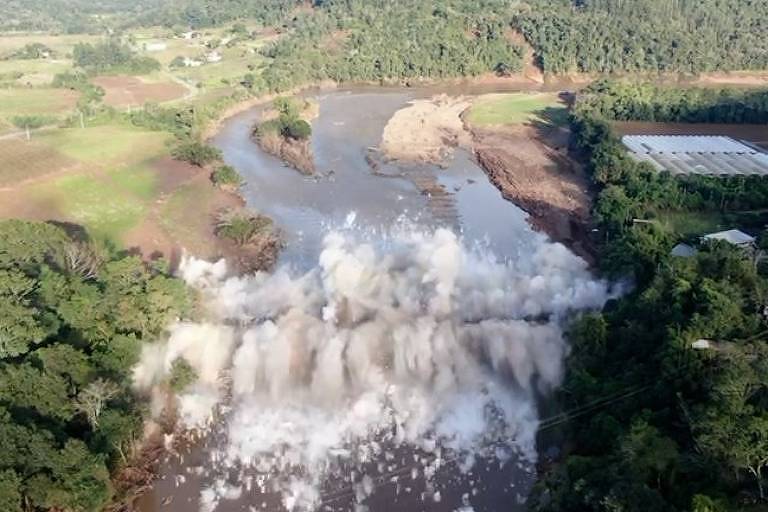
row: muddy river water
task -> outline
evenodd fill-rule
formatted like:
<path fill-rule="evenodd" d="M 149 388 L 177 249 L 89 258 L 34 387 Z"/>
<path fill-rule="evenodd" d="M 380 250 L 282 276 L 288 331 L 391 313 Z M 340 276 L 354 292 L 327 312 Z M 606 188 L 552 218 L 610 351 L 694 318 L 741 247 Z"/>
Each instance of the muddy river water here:
<path fill-rule="evenodd" d="M 483 245 L 500 259 L 519 262 L 550 242 L 527 225 L 525 213 L 503 198 L 466 151 L 458 150 L 445 169 L 427 165 L 401 165 L 387 162 L 376 152 L 387 120 L 411 100 L 430 93 L 408 89 L 361 89 L 357 90 L 311 93 L 320 105 L 320 116 L 314 121 L 312 141 L 318 175 L 310 178 L 284 166 L 279 160 L 261 151 L 249 135 L 262 110 L 255 108 L 229 119 L 212 142 L 223 151 L 225 162 L 237 168 L 247 182 L 242 191 L 250 207 L 271 217 L 282 231 L 287 243 L 281 262 L 300 268 L 313 265 L 325 233 L 337 226 L 354 227 L 371 238 L 398 225 L 414 224 L 428 230 L 441 225 L 461 235 L 467 245 Z M 365 500 L 355 500 L 355 468 L 337 468 L 324 484 L 321 510 L 408 511 L 474 511 L 522 510 L 535 478 L 532 464 L 512 457 L 501 462 L 493 458 L 479 459 L 470 471 L 460 471 L 450 462 L 439 467 L 429 483 L 411 465 L 424 454 L 399 447 L 388 452 L 386 465 L 371 461 L 370 473 L 376 485 Z M 219 467 L 215 472 L 206 469 L 217 464 L 212 451 L 226 434 L 223 430 L 214 432 L 177 455 L 168 457 L 160 468 L 161 476 L 153 488 L 135 504 L 139 512 L 198 512 L 202 488 L 222 481 L 242 478 L 243 473 Z M 219 500 L 216 512 L 283 510 L 279 494 L 263 488 L 246 486 L 228 499 Z M 435 182 L 443 186 L 444 194 L 424 194 L 425 187 L 434 190 Z"/>

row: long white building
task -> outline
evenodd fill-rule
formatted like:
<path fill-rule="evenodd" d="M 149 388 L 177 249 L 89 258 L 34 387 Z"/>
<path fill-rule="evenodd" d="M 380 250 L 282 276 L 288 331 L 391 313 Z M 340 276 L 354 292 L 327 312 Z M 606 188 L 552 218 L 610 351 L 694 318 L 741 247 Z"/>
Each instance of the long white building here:
<path fill-rule="evenodd" d="M 667 171 L 674 175 L 685 175 L 696 174 L 712 176 L 757 175 L 768 176 L 768 155 L 757 147 L 725 136 L 638 135 L 622 136 L 622 142 L 629 150 L 632 157 L 639 161 L 647 162 L 660 171 Z"/>

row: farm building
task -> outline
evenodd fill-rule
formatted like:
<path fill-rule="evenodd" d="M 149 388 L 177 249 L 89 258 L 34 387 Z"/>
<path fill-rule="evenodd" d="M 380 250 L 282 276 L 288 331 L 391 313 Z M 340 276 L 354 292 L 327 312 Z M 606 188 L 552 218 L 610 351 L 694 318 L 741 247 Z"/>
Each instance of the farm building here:
<path fill-rule="evenodd" d="M 638 161 L 647 162 L 659 171 L 667 171 L 674 175 L 686 175 L 695 174 L 713 176 L 754 175 L 768 175 L 768 154 L 754 146 L 725 136 L 629 135 L 622 137 L 622 142 L 629 150 L 632 157 Z"/>
<path fill-rule="evenodd" d="M 724 241 L 736 246 L 746 248 L 750 247 L 755 243 L 756 239 L 753 237 L 737 229 L 732 229 L 725 231 L 709 234 L 702 237 L 702 241 L 705 242 L 718 241 L 716 240 Z"/>

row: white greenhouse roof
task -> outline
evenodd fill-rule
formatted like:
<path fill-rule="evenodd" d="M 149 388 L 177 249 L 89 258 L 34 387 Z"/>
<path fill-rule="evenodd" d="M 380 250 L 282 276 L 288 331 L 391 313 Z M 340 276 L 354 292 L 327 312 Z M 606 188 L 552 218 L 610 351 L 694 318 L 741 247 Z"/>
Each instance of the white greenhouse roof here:
<path fill-rule="evenodd" d="M 768 175 L 768 154 L 749 144 L 724 136 L 637 135 L 622 136 L 622 142 L 629 150 L 632 157 L 639 161 L 647 162 L 660 171 L 667 171 L 673 174 L 697 174 L 715 176 L 742 175 Z"/>
<path fill-rule="evenodd" d="M 755 242 L 755 238 L 739 230 L 734 229 L 710 234 L 703 236 L 704 240 L 722 240 L 730 243 L 734 245 L 743 245 L 750 244 Z"/>

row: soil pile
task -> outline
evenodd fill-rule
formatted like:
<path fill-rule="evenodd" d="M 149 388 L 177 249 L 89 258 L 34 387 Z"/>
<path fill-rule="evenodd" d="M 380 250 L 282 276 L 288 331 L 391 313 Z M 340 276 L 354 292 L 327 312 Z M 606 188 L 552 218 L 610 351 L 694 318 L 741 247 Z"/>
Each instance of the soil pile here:
<path fill-rule="evenodd" d="M 409 107 L 399 110 L 390 120 L 385 127 L 380 150 L 388 159 L 428 163 L 440 165 L 452 156 L 452 149 L 458 146 L 469 148 L 471 144 L 471 138 L 465 129 L 460 116 L 470 105 L 470 101 L 462 97 L 450 97 L 443 94 L 429 99 L 412 101 Z"/>

